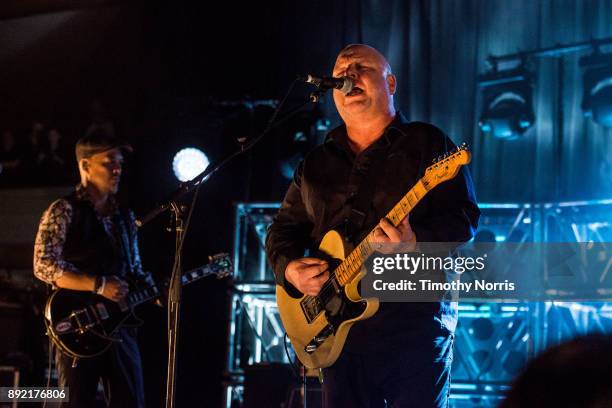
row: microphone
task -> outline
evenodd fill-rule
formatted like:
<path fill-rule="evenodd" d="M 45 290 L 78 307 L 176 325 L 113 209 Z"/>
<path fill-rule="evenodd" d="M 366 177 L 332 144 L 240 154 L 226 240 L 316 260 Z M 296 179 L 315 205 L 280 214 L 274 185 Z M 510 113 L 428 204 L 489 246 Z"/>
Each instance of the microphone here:
<path fill-rule="evenodd" d="M 321 90 L 336 89 L 345 94 L 349 93 L 353 89 L 354 85 L 353 81 L 349 77 L 345 76 L 340 78 L 328 77 L 318 77 L 313 75 L 307 74 L 309 75 L 302 75 L 298 76 L 298 79 L 304 82 L 309 83 L 314 85 Z"/>

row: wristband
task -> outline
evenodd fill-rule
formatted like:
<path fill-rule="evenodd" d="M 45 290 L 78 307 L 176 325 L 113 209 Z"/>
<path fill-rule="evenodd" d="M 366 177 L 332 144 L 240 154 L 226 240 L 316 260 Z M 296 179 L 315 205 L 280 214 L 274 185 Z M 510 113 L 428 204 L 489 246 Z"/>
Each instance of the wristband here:
<path fill-rule="evenodd" d="M 106 282 L 106 277 L 104 276 L 97 276 L 95 282 L 94 289 L 94 293 L 98 294 L 102 294 L 104 290 Z"/>

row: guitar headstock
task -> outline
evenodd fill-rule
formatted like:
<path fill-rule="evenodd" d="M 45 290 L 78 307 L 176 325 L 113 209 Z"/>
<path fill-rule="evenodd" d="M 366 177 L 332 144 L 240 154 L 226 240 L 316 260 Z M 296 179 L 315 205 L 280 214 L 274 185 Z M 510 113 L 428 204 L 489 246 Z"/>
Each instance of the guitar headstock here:
<path fill-rule="evenodd" d="M 443 182 L 454 178 L 462 166 L 468 164 L 471 159 L 471 155 L 465 143 L 464 143 L 451 153 L 438 157 L 434 162 L 434 164 L 428 167 L 422 180 L 424 186 L 429 190 L 434 187 Z"/>
<path fill-rule="evenodd" d="M 209 257 L 209 263 L 208 267 L 212 273 L 216 275 L 218 279 L 229 276 L 233 273 L 233 266 L 229 254 L 225 253 L 220 253 L 210 256 Z"/>

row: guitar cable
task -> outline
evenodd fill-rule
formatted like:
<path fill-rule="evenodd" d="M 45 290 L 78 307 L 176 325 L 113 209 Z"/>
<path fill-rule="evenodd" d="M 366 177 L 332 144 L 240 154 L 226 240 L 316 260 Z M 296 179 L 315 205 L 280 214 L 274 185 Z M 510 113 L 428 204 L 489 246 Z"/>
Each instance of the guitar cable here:
<path fill-rule="evenodd" d="M 285 331 L 283 341 L 284 339 L 284 347 L 287 358 L 291 366 L 291 368 L 295 377 L 299 379 L 300 377 L 300 367 L 296 362 L 295 360 L 292 360 L 288 347 L 288 336 L 286 332 Z"/>
<path fill-rule="evenodd" d="M 285 331 L 283 339 L 285 352 L 288 360 L 291 366 L 292 371 L 294 375 L 297 379 L 301 379 L 302 383 L 303 391 L 303 408 L 307 408 L 307 384 L 306 367 L 302 366 L 303 370 L 300 375 L 300 366 L 296 362 L 296 361 L 291 358 L 288 347 L 287 342 L 288 344 L 288 336 Z"/>

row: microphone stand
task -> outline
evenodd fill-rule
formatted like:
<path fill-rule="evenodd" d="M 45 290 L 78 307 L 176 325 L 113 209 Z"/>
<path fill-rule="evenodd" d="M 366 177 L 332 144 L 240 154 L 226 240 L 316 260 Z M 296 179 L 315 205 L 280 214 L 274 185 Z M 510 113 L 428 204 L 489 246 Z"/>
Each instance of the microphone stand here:
<path fill-rule="evenodd" d="M 182 293 L 182 283 L 180 278 L 182 274 L 181 261 L 182 249 L 182 245 L 185 234 L 185 230 L 183 220 L 184 206 L 180 206 L 176 201 L 171 201 L 170 204 L 172 213 L 174 218 L 176 242 L 175 257 L 175 262 L 173 266 L 168 296 L 168 358 L 166 400 L 166 407 L 170 408 L 174 408 L 176 385 L 176 354 L 177 348 L 180 313 L 180 309 Z"/>
<path fill-rule="evenodd" d="M 182 248 L 200 187 L 207 181 L 220 169 L 231 160 L 249 150 L 274 128 L 285 122 L 308 104 L 318 102 L 324 89 L 319 88 L 310 94 L 309 100 L 293 109 L 278 120 L 276 119 L 292 90 L 297 80 L 294 80 L 286 94 L 279 104 L 262 133 L 251 141 L 242 145 L 239 149 L 221 160 L 208 167 L 196 177 L 189 181 L 181 183 L 177 189 L 170 194 L 170 198 L 151 210 L 143 217 L 136 220 L 136 226 L 142 227 L 163 212 L 170 210 L 175 231 L 175 258 L 170 281 L 168 305 L 168 361 L 166 399 L 166 408 L 175 408 L 176 378 L 176 358 L 182 290 L 181 278 L 182 274 L 181 264 Z M 195 191 L 186 221 L 183 219 L 187 208 L 178 201 L 194 189 Z"/>

